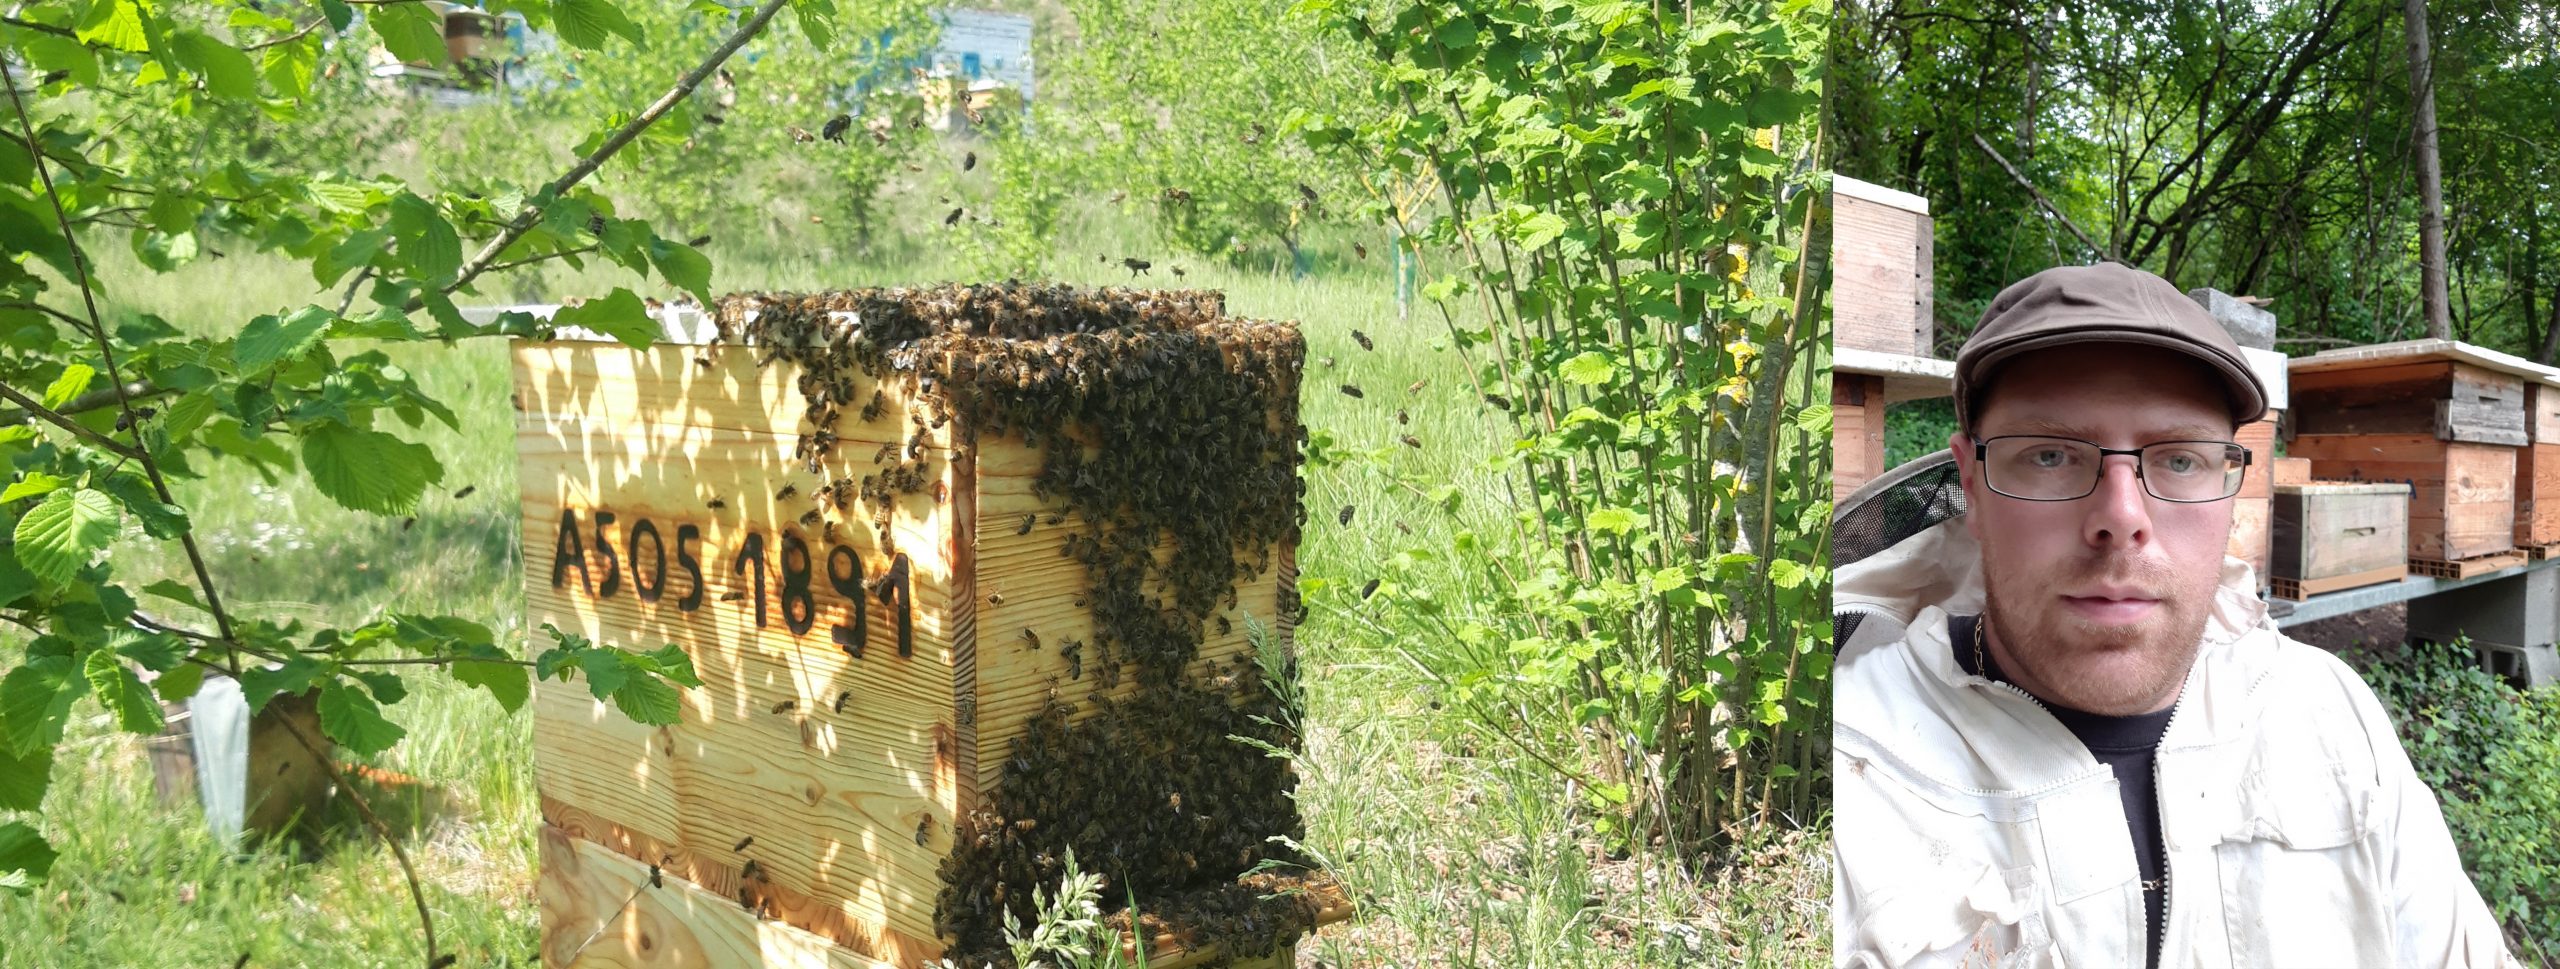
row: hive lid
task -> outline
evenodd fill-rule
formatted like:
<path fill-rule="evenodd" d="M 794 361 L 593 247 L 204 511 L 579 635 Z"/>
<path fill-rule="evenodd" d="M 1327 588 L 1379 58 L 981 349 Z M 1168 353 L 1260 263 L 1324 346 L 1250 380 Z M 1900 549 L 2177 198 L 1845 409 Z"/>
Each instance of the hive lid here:
<path fill-rule="evenodd" d="M 2541 365 L 2521 357 L 2454 340 L 2424 339 L 2335 349 L 2308 356 L 2292 358 L 2287 366 L 2295 374 L 2361 369 L 2440 360 L 2464 363 L 2545 383 L 2560 384 L 2560 368 Z"/>
<path fill-rule="evenodd" d="M 2273 486 L 2274 492 L 2280 494 L 2338 495 L 2353 494 L 2385 494 L 2406 496 L 2413 492 L 2412 484 L 2404 483 L 2366 482 L 2344 482 L 2329 481 L 2298 484 L 2281 484 Z"/>

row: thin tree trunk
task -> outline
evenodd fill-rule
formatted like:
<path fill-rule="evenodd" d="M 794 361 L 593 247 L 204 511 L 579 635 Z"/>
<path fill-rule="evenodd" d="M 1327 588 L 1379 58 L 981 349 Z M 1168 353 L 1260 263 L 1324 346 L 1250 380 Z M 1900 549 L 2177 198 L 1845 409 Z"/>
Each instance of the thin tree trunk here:
<path fill-rule="evenodd" d="M 2437 339 L 2449 339 L 2450 315 L 2440 166 L 2430 47 L 2424 0 L 2404 0 L 2415 126 L 2414 150 L 2421 195 L 2421 295 L 2428 335 Z"/>

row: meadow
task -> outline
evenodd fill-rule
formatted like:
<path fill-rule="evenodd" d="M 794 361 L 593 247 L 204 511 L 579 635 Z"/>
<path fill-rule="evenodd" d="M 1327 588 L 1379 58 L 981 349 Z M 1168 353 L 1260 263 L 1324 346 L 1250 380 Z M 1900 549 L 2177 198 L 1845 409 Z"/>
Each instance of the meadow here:
<path fill-rule="evenodd" d="M 1312 274 L 1163 256 L 1139 285 L 1219 288 L 1234 315 L 1299 321 L 1309 346 L 1303 418 L 1340 448 L 1390 453 L 1394 468 L 1445 481 L 1463 495 L 1455 513 L 1359 461 L 1307 467 L 1309 523 L 1300 555 L 1309 612 L 1297 635 L 1307 700 L 1307 748 L 1297 760 L 1309 848 L 1343 877 L 1362 912 L 1301 946 L 1301 966 L 1562 967 L 1827 964 L 1828 858 L 1822 827 L 1752 830 L 1716 864 L 1667 864 L 1608 848 L 1566 780 L 1527 754 L 1577 729 L 1562 712 L 1519 706 L 1508 726 L 1445 704 L 1448 670 L 1482 669 L 1486 657 L 1351 593 L 1393 560 L 1405 586 L 1463 610 L 1489 572 L 1457 557 L 1518 558 L 1496 459 L 1510 428 L 1474 397 L 1430 307 L 1399 320 L 1386 260 L 1352 255 L 1346 238 L 1318 238 Z M 415 913 L 388 850 L 358 827 L 345 827 L 310 849 L 286 843 L 222 846 L 205 833 L 199 813 L 156 806 L 144 748 L 91 705 L 79 708 L 41 818 L 62 856 L 45 888 L 25 899 L 0 895 L 0 967 L 417 966 L 421 949 Z M 480 620 L 521 649 L 524 638 L 509 361 L 499 340 L 392 347 L 396 360 L 459 415 L 460 428 L 401 432 L 435 448 L 446 476 L 409 522 L 345 511 L 296 475 L 270 480 L 226 462 L 179 486 L 216 574 L 243 615 L 356 624 L 399 610 Z M 506 715 L 487 695 L 436 676 L 415 676 L 416 695 L 390 712 L 409 736 L 374 766 L 418 778 L 437 805 L 408 837 L 444 945 L 465 966 L 535 966 L 537 808 L 529 715 Z M 197 333 L 320 298 L 300 264 L 244 252 L 153 275 L 115 246 L 101 246 L 109 314 L 152 313 Z M 811 230 L 784 244 L 710 248 L 714 292 L 910 284 L 967 278 L 927 230 L 854 254 Z M 1155 247 L 1141 227 L 1107 209 L 1080 212 L 1050 254 L 1049 274 L 1078 285 L 1131 284 L 1118 259 Z M 554 265 L 497 279 L 464 305 L 553 300 L 563 293 L 602 292 L 623 279 Z M 180 574 L 185 563 L 132 533 L 112 551 L 126 575 Z M 1358 506 L 1358 525 L 1334 528 L 1334 509 Z M 1332 391 L 1343 382 L 1370 388 L 1362 400 Z M 1462 550 L 1437 562 L 1413 554 L 1432 548 Z"/>

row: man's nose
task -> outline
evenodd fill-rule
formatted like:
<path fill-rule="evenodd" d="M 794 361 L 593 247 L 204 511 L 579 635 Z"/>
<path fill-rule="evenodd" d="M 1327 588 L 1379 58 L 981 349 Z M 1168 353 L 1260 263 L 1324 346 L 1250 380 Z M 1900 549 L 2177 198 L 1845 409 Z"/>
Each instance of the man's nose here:
<path fill-rule="evenodd" d="M 2084 523 L 2084 539 L 2095 547 L 2132 547 L 2146 542 L 2149 536 L 2148 499 L 2138 475 L 2137 456 L 2109 455 L 2102 461 L 2100 477 L 2095 490 L 2089 497 L 2090 504 Z"/>

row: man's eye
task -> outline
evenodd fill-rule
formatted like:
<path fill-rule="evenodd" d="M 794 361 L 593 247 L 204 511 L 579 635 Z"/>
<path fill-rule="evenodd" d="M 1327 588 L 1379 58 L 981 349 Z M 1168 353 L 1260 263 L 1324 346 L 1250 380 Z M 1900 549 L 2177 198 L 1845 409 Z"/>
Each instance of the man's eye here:
<path fill-rule="evenodd" d="M 2045 448 L 2029 452 L 2028 459 L 2033 465 L 2043 468 L 2061 467 L 2068 463 L 2068 453 L 2066 449 L 2058 448 Z"/>
<path fill-rule="evenodd" d="M 2164 468 L 2172 473 L 2183 474 L 2193 473 L 2201 468 L 2202 464 L 2201 458 L 2190 452 L 2174 452 L 2165 456 L 2162 463 Z"/>

